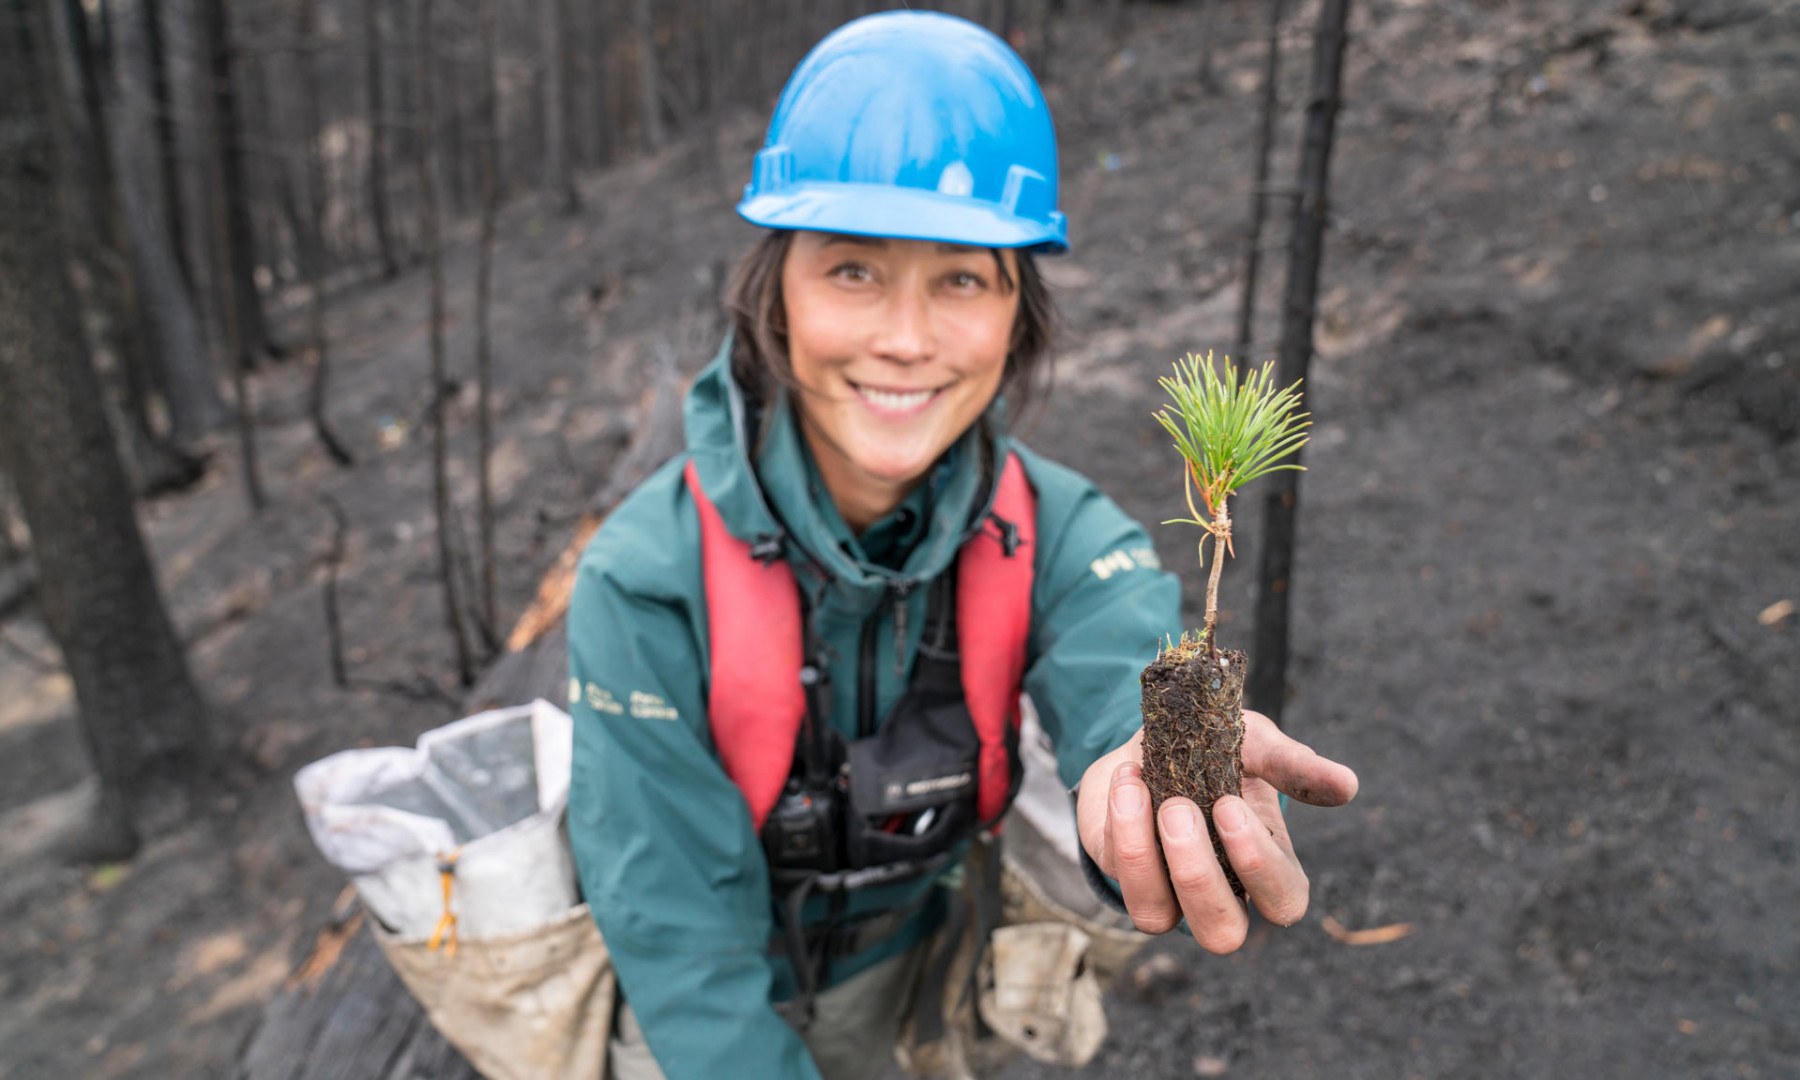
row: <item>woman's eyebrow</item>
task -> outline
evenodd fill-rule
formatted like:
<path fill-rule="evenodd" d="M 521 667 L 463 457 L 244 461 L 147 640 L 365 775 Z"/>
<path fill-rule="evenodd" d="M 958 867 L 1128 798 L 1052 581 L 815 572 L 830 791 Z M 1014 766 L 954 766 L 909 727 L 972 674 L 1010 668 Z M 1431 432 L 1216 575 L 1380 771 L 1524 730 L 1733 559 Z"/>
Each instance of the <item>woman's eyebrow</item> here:
<path fill-rule="evenodd" d="M 886 238 L 865 236 L 850 234 L 830 234 L 821 246 L 826 247 L 838 244 L 848 244 L 858 246 L 876 248 L 884 248 L 888 245 Z"/>

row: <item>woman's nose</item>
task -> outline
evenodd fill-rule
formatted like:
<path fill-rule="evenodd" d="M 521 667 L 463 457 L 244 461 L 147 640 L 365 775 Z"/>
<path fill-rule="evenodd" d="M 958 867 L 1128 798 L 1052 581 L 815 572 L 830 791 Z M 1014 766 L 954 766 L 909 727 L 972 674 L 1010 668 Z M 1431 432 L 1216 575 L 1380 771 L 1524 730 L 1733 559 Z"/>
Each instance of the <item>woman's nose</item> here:
<path fill-rule="evenodd" d="M 907 283 L 905 287 L 896 289 L 878 317 L 881 321 L 871 346 L 878 357 L 902 364 L 917 364 L 931 359 L 935 349 L 929 308 L 930 300 L 923 288 Z"/>

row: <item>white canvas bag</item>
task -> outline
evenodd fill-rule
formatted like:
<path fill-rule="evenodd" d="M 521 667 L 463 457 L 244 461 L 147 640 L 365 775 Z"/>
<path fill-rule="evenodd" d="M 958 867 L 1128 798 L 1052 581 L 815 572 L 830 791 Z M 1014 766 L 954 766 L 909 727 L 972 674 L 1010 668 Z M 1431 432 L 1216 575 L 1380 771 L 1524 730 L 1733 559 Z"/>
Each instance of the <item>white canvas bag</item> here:
<path fill-rule="evenodd" d="M 580 903 L 564 819 L 571 773 L 572 722 L 563 711 L 540 699 L 528 705 L 484 712 L 423 734 L 414 748 L 351 749 L 302 768 L 294 780 L 309 830 L 325 858 L 351 875 L 364 905 L 375 918 L 374 938 L 437 1029 L 489 1080 L 603 1080 L 617 982 L 603 941 L 586 905 Z"/>
<path fill-rule="evenodd" d="M 572 755 L 572 723 L 566 712 L 540 699 L 528 705 L 486 711 L 423 734 L 415 747 L 347 750 L 304 767 L 294 781 L 310 833 L 327 860 L 350 874 L 365 905 L 384 927 L 403 938 L 431 936 L 450 915 L 455 934 L 470 937 L 514 934 L 556 921 L 579 903 L 572 855 L 563 831 Z"/>

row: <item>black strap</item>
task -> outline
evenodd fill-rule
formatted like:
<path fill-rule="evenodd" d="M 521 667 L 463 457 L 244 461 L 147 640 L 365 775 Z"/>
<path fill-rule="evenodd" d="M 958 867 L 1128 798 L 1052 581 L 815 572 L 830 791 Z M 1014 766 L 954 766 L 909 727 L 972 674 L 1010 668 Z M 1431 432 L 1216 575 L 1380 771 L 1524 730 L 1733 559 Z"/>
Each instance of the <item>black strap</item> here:
<path fill-rule="evenodd" d="M 955 616 L 957 599 L 957 565 L 953 563 L 931 583 L 927 596 L 926 631 L 921 637 L 920 650 L 923 655 L 933 658 L 954 661 L 960 670 L 959 646 Z"/>
<path fill-rule="evenodd" d="M 828 773 L 836 766 L 830 761 L 829 738 L 830 669 L 822 640 L 818 637 L 814 623 L 814 606 L 801 592 L 803 664 L 800 674 L 805 708 L 796 747 L 796 757 L 790 768 L 790 777 L 800 776 L 809 787 L 815 788 L 828 781 Z"/>
<path fill-rule="evenodd" d="M 825 872 L 777 867 L 771 867 L 771 884 L 775 889 L 790 888 L 805 881 L 812 890 L 825 893 L 854 891 L 893 884 L 939 873 L 948 867 L 956 853 L 953 849 L 920 859 L 908 859 L 859 869 Z"/>
<path fill-rule="evenodd" d="M 1098 900 L 1109 910 L 1129 915 L 1129 911 L 1120 894 L 1112 885 L 1087 851 L 1084 844 L 1078 844 L 1079 865 L 1085 882 Z M 1071 792 L 1072 799 L 1077 792 Z"/>
<path fill-rule="evenodd" d="M 847 923 L 842 916 L 848 904 L 850 890 L 842 887 L 825 888 L 825 879 L 836 875 L 808 874 L 788 876 L 791 886 L 783 899 L 783 925 L 771 938 L 771 952 L 786 954 L 794 974 L 796 992 L 788 1008 L 797 1030 L 804 1032 L 814 1017 L 814 1002 L 833 960 L 860 953 L 899 933 L 910 919 L 932 899 L 932 890 L 905 904 Z M 817 891 L 829 898 L 830 910 L 824 923 L 809 929 L 802 924 L 804 904 Z"/>
<path fill-rule="evenodd" d="M 786 896 L 783 928 L 787 951 L 796 985 L 796 992 L 792 1000 L 793 1022 L 797 1030 L 804 1032 L 813 1019 L 818 975 L 806 938 L 802 922 L 802 914 L 805 902 L 818 875 L 809 875 L 793 887 Z"/>
<path fill-rule="evenodd" d="M 931 958 L 921 985 L 915 1007 L 914 1037 L 919 1044 L 940 1040 L 944 1033 L 943 997 L 955 956 L 961 944 L 970 911 L 965 888 L 950 891 L 946 921 L 936 955 Z"/>
<path fill-rule="evenodd" d="M 907 925 L 934 897 L 930 889 L 924 895 L 899 906 L 848 921 L 842 920 L 819 924 L 804 929 L 808 950 L 826 963 L 861 953 L 891 938 L 905 929 Z M 789 938 L 785 926 L 770 937 L 770 950 L 772 954 L 786 955 L 789 951 Z M 848 894 L 841 894 L 829 894 L 840 897 Z"/>

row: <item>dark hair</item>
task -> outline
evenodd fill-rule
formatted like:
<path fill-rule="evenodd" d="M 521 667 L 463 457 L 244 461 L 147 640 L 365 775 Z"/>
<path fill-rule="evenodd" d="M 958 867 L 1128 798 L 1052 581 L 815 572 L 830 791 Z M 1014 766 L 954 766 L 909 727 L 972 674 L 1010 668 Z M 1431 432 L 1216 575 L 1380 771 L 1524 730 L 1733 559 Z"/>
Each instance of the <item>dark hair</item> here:
<path fill-rule="evenodd" d="M 787 349 L 787 328 L 781 282 L 782 270 L 794 233 L 787 229 L 768 232 L 738 263 L 727 290 L 726 305 L 734 331 L 731 368 L 735 381 L 757 406 L 769 400 L 777 386 L 796 387 Z M 992 249 L 1003 289 L 1019 292 L 1019 302 L 999 392 L 1007 398 L 1009 417 L 1017 419 L 1049 384 L 1051 347 L 1058 320 L 1056 310 L 1034 256 L 1025 250 L 1017 253 L 1018 279 L 1015 283 L 998 249 Z"/>

